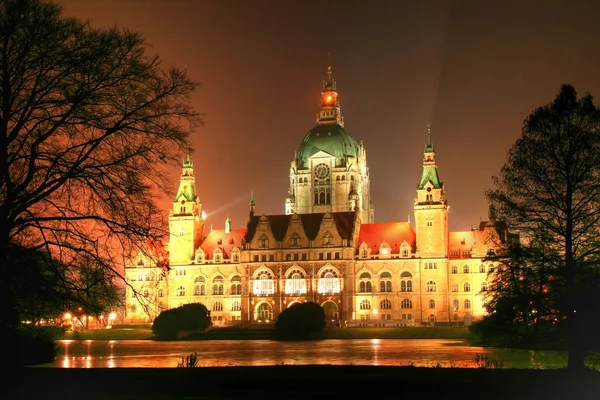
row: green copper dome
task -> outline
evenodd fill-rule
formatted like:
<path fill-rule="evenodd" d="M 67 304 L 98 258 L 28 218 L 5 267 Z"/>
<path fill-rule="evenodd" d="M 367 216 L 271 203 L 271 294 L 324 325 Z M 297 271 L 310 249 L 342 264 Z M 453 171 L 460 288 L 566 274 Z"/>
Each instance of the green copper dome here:
<path fill-rule="evenodd" d="M 315 154 L 322 151 L 335 157 L 336 159 L 335 165 L 338 167 L 346 166 L 347 157 L 357 157 L 359 153 L 359 146 L 355 139 L 341 126 L 337 124 L 318 124 L 307 133 L 303 140 L 297 148 L 295 158 L 298 169 L 304 169 L 308 168 L 308 159 Z"/>

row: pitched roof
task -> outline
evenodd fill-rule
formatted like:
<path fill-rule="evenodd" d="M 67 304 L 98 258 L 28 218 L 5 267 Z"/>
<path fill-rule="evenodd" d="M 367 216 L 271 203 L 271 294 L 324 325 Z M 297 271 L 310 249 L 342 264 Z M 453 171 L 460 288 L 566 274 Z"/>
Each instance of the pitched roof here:
<path fill-rule="evenodd" d="M 400 254 L 400 245 L 405 241 L 409 244 L 414 251 L 416 238 L 416 234 L 409 222 L 396 222 L 394 223 L 383 223 L 361 224 L 358 242 L 359 247 L 364 242 L 368 245 L 371 250 L 371 254 L 378 254 L 380 245 L 384 241 L 391 246 L 391 254 Z"/>
<path fill-rule="evenodd" d="M 471 258 L 470 254 L 473 247 L 475 243 L 481 242 L 481 236 L 482 232 L 477 230 L 471 230 L 469 231 L 465 231 L 449 232 L 449 238 L 448 242 L 449 252 L 449 258 Z M 463 256 L 463 252 L 468 252 L 469 254 Z"/>
<path fill-rule="evenodd" d="M 351 239 L 356 215 L 355 212 L 335 212 L 331 213 L 338 231 L 342 239 Z M 319 232 L 322 221 L 325 213 L 314 213 L 312 214 L 297 214 L 302 224 L 305 234 L 309 240 L 314 240 Z M 272 233 L 277 241 L 282 241 L 286 234 L 292 215 L 264 215 L 267 219 L 271 228 Z M 245 237 L 246 242 L 252 241 L 256 232 L 256 229 L 262 216 L 253 216 L 248 223 L 247 230 Z"/>
<path fill-rule="evenodd" d="M 223 252 L 224 259 L 231 259 L 231 252 L 235 247 L 242 248 L 243 246 L 242 242 L 247 229 L 233 229 L 228 233 L 224 230 L 213 230 L 208 234 L 200 246 L 205 253 L 207 257 L 211 258 L 215 249 L 220 248 Z"/>

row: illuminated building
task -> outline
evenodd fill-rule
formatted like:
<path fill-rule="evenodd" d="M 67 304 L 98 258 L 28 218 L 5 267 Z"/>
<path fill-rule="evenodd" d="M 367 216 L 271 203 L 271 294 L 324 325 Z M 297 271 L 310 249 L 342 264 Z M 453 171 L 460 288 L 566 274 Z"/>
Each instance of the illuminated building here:
<path fill-rule="evenodd" d="M 329 322 L 350 326 L 410 326 L 426 324 L 469 324 L 484 313 L 481 291 L 486 289 L 488 273 L 495 266 L 483 261 L 499 234 L 491 223 L 482 222 L 478 228 L 459 232 L 448 232 L 449 207 L 443 183 L 439 177 L 434 147 L 428 138 L 423 155 L 423 172 L 418 182 L 414 204 L 414 222 L 374 223 L 374 209 L 370 195 L 370 180 L 365 148 L 345 130 L 336 86 L 329 67 L 323 89 L 317 123 L 300 142 L 290 167 L 288 195 L 285 199 L 284 215 L 259 215 L 251 194 L 249 220 L 245 229 L 232 229 L 228 218 L 223 229 L 206 231 L 205 220 L 195 187 L 193 165 L 189 157 L 183 163 L 180 185 L 169 216 L 170 237 L 168 271 L 161 268 L 149 257 L 137 256 L 126 270 L 127 281 L 140 295 L 128 288 L 126 322 L 149 322 L 162 310 L 194 302 L 203 303 L 210 310 L 214 325 L 272 323 L 280 312 L 296 302 L 312 301 L 323 305 Z"/>

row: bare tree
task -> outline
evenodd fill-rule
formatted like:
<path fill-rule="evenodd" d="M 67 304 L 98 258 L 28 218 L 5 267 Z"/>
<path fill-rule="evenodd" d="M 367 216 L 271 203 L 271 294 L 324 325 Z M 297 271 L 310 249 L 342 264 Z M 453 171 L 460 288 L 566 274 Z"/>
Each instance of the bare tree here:
<path fill-rule="evenodd" d="M 0 299 L 7 310 L 18 310 L 10 315 L 0 315 L 0 325 L 11 326 L 18 322 L 22 294 L 14 282 L 24 279 L 9 258 L 9 250 L 16 248 L 48 254 L 54 260 L 53 281 L 44 280 L 44 288 L 65 294 L 65 300 L 87 303 L 95 296 L 118 297 L 112 287 L 122 275 L 122 263 L 134 245 L 164 234 L 164 220 L 156 205 L 157 191 L 166 188 L 163 166 L 178 162 L 182 150 L 189 149 L 188 134 L 203 121 L 191 106 L 189 97 L 196 86 L 181 69 L 162 67 L 159 58 L 147 54 L 145 41 L 139 34 L 119 29 L 96 29 L 86 22 L 62 16 L 60 7 L 42 0 L 5 0 L 0 3 L 0 258 Z"/>
<path fill-rule="evenodd" d="M 562 318 L 567 328 L 569 349 L 568 368 L 573 369 L 583 368 L 587 340 L 583 340 L 597 318 L 598 308 L 588 294 L 598 292 L 597 265 L 600 254 L 600 134 L 600 110 L 594 105 L 592 96 L 588 94 L 579 99 L 573 86 L 564 85 L 553 102 L 534 111 L 525 121 L 522 136 L 511 149 L 499 177 L 494 177 L 495 189 L 485 193 L 497 210 L 500 218 L 527 237 L 539 238 L 542 231 L 546 249 L 561 256 L 560 279 L 564 282 L 560 293 L 556 293 Z"/>

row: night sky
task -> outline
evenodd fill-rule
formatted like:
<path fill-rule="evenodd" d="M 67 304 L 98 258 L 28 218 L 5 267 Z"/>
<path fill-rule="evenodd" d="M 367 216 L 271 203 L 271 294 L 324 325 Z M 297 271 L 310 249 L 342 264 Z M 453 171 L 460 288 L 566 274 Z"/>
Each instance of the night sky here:
<path fill-rule="evenodd" d="M 347 130 L 366 146 L 376 223 L 413 220 L 413 200 L 422 169 L 422 152 L 427 139 L 427 122 L 431 123 L 431 138 L 436 150 L 439 174 L 444 183 L 450 209 L 450 230 L 467 230 L 488 218 L 484 189 L 493 187 L 491 177 L 498 174 L 510 147 L 520 135 L 523 121 L 535 108 L 551 102 L 563 83 L 571 83 L 582 96 L 586 91 L 600 99 L 599 2 L 593 0 L 433 1 L 219 0 L 59 0 L 66 14 L 90 20 L 97 27 L 120 26 L 141 33 L 166 65 L 185 67 L 190 78 L 201 83 L 192 100 L 197 111 L 205 114 L 205 124 L 191 137 L 195 148 L 193 156 L 198 193 L 214 229 L 223 229 L 225 217 L 230 216 L 234 228 L 246 227 L 250 191 L 254 191 L 257 214 L 283 214 L 288 187 L 289 168 L 297 146 L 315 123 L 319 97 L 330 59 Z M 177 191 L 180 169 L 173 171 L 172 195 Z M 170 205 L 169 200 L 164 203 L 165 215 Z"/>

